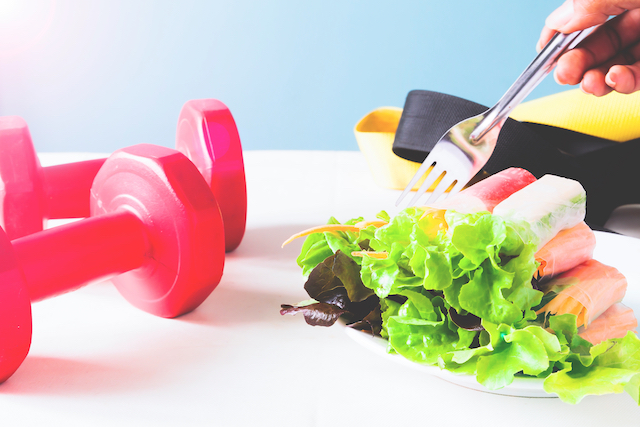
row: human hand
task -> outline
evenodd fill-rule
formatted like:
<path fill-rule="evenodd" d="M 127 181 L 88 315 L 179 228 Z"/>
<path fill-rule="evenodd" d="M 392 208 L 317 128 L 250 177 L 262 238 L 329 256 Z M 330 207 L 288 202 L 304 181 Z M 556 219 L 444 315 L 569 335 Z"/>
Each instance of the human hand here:
<path fill-rule="evenodd" d="M 614 90 L 626 94 L 640 90 L 640 0 L 566 0 L 564 4 L 550 14 L 546 21 L 538 43 L 538 49 L 544 46 L 556 32 L 569 33 L 589 28 L 595 25 L 599 26 L 575 48 L 562 55 L 559 59 L 553 75 L 559 84 L 580 84 L 583 91 L 600 97 Z M 609 16 L 615 16 L 611 21 Z"/>

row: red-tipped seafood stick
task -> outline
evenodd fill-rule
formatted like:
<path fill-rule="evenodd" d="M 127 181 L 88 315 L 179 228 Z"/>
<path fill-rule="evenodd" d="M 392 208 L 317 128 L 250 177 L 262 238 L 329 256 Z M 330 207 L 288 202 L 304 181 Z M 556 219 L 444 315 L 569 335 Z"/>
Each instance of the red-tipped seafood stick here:
<path fill-rule="evenodd" d="M 473 213 L 483 211 L 487 211 L 492 212 L 495 206 L 517 191 L 523 188 L 536 180 L 535 176 L 523 169 L 517 168 L 509 168 L 486 178 L 480 181 L 449 198 L 440 201 L 426 206 L 430 208 L 444 210 L 454 210 L 464 213 Z"/>

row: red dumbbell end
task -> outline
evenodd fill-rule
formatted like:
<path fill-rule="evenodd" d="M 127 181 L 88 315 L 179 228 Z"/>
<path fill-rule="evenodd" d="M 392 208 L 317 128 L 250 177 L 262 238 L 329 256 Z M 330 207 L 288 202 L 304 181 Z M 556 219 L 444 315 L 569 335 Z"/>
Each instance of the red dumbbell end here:
<path fill-rule="evenodd" d="M 17 116 L 0 117 L 0 136 L 2 140 L 2 152 L 0 156 L 0 223 L 8 236 L 13 239 L 42 229 L 44 216 L 42 195 L 41 168 L 33 146 L 30 133 L 26 122 Z"/>
<path fill-rule="evenodd" d="M 0 224 L 10 239 L 16 239 L 42 230 L 47 220 L 53 218 L 81 218 L 89 215 L 89 206 L 88 197 L 93 178 L 103 163 L 104 159 L 89 160 L 75 163 L 51 166 L 45 168 L 41 166 L 33 145 L 29 129 L 25 121 L 17 116 L 0 117 Z"/>
<path fill-rule="evenodd" d="M 12 248 L 11 242 L 4 231 L 0 227 L 0 382 L 4 382 L 16 371 L 28 354 L 31 342 L 32 328 L 30 299 L 25 281 Z"/>
<path fill-rule="evenodd" d="M 226 252 L 233 251 L 240 244 L 245 232 L 247 209 L 247 199 L 244 166 L 240 137 L 233 116 L 225 104 L 215 99 L 189 100 L 182 108 L 177 125 L 176 148 L 191 158 L 209 185 L 219 204 L 223 216 L 226 240 Z"/>
<path fill-rule="evenodd" d="M 91 216 L 125 210 L 133 213 L 144 223 L 145 233 L 149 248 L 142 266 L 114 277 L 112 281 L 124 297 L 136 307 L 162 317 L 175 317 L 191 311 L 203 302 L 216 287 L 222 276 L 225 256 L 225 241 L 223 220 L 217 203 L 207 184 L 192 162 L 180 152 L 165 147 L 143 144 L 117 151 L 107 160 L 96 176 L 91 192 Z"/>

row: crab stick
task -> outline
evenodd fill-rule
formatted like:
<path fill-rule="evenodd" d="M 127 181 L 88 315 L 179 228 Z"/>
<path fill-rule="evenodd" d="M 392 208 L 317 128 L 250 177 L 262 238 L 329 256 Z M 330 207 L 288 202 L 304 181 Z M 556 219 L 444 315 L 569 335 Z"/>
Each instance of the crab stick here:
<path fill-rule="evenodd" d="M 496 205 L 517 191 L 523 188 L 536 180 L 535 176 L 523 169 L 517 168 L 508 168 L 484 179 L 456 194 L 441 201 L 421 207 L 424 211 L 423 218 L 430 217 L 428 228 L 424 229 L 426 235 L 436 235 L 439 231 L 448 229 L 444 214 L 447 210 L 451 210 L 466 214 L 488 211 L 492 212 Z"/>
<path fill-rule="evenodd" d="M 537 180 L 530 172 L 520 168 L 509 168 L 492 175 L 476 183 L 453 196 L 433 204 L 424 206 L 431 210 L 453 210 L 463 213 L 473 213 L 485 211 L 492 212 L 495 206 L 515 192 Z"/>
<path fill-rule="evenodd" d="M 628 331 L 634 331 L 637 327 L 637 320 L 632 309 L 621 303 L 618 303 L 613 305 L 592 322 L 587 329 L 582 327 L 578 331 L 579 335 L 583 338 L 595 345 L 607 339 L 624 337 Z"/>
<path fill-rule="evenodd" d="M 540 264 L 537 273 L 538 278 L 546 276 L 550 277 L 566 271 L 592 258 L 594 249 L 596 244 L 595 234 L 586 223 L 582 222 L 574 227 L 562 230 L 536 253 L 535 258 Z"/>
<path fill-rule="evenodd" d="M 593 259 L 591 259 L 552 279 L 548 283 L 544 284 L 541 290 L 546 294 L 552 292 L 556 294 L 554 298 L 541 308 L 536 313 L 549 313 L 553 315 L 572 314 L 577 315 L 577 327 L 584 326 L 587 330 L 591 321 L 599 316 L 614 304 L 621 302 L 625 294 L 627 286 L 627 280 L 618 270 Z"/>

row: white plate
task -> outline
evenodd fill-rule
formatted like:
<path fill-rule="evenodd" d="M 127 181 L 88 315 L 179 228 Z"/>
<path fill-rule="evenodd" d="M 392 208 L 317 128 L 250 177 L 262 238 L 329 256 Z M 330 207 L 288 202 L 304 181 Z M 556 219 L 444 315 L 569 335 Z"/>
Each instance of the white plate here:
<path fill-rule="evenodd" d="M 534 378 L 515 378 L 512 384 L 499 390 L 489 390 L 477 382 L 475 376 L 454 374 L 446 370 L 442 370 L 435 366 L 424 365 L 412 362 L 399 355 L 386 353 L 387 341 L 379 337 L 374 337 L 366 333 L 346 327 L 345 331 L 347 335 L 366 348 L 391 362 L 399 363 L 411 368 L 425 372 L 457 385 L 479 391 L 497 394 L 522 397 L 555 398 L 556 394 L 548 394 L 543 389 L 543 380 Z M 594 252 L 594 259 L 611 266 L 615 267 L 627 278 L 628 286 L 623 303 L 634 310 L 637 317 L 640 313 L 640 239 L 602 232 L 596 232 L 596 248 Z"/>

